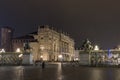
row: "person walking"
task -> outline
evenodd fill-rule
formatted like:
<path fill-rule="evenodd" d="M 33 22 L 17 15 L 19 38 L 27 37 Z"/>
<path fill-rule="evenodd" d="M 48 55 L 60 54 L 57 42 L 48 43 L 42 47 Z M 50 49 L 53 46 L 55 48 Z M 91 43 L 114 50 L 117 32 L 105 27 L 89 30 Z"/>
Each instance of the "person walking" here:
<path fill-rule="evenodd" d="M 46 68 L 45 67 L 45 62 L 43 60 L 42 65 L 42 69 Z"/>

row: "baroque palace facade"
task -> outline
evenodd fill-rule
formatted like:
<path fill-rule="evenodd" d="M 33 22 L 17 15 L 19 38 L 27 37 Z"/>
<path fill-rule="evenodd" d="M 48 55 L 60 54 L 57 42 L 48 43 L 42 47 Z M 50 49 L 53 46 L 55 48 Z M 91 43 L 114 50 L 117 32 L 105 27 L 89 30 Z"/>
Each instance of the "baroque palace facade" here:
<path fill-rule="evenodd" d="M 40 26 L 38 27 L 38 31 L 33 33 L 31 33 L 27 35 L 22 37 L 14 38 L 12 41 L 13 50 L 15 51 L 17 48 L 21 48 L 19 49 L 23 50 L 24 44 L 24 43 L 28 42 L 31 49 L 31 51 L 33 55 L 33 60 L 37 60 L 52 61 L 69 61 L 73 60 L 74 56 L 74 46 L 75 44 L 73 39 L 66 35 L 62 33 L 56 31 L 52 29 L 50 29 L 48 25 L 43 25 L 45 26 Z"/>

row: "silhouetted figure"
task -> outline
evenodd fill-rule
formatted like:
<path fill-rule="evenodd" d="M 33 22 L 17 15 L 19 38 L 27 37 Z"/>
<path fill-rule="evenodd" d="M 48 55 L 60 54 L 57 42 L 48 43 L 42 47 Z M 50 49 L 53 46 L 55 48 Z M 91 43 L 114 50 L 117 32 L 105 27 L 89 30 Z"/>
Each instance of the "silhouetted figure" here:
<path fill-rule="evenodd" d="M 42 65 L 42 69 L 46 68 L 45 67 L 45 62 L 43 60 Z"/>

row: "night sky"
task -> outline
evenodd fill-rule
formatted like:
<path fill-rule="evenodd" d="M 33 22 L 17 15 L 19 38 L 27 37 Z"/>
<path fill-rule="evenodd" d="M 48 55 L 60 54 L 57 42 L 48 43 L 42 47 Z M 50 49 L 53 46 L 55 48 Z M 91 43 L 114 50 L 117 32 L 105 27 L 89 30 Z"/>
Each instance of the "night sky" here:
<path fill-rule="evenodd" d="M 76 43 L 76 47 L 79 47 L 84 39 L 88 38 L 89 40 L 95 44 L 99 45 L 100 47 L 105 49 L 112 48 L 120 44 L 120 7 L 119 2 L 118 2 L 115 0 L 0 0 L 0 26 L 10 26 L 14 28 L 15 30 L 15 36 L 18 36 L 26 34 L 36 30 L 38 25 L 42 25 L 47 24 L 52 26 L 57 29 L 62 30 L 65 32 L 69 33 L 72 38 L 74 38 L 74 39 Z"/>

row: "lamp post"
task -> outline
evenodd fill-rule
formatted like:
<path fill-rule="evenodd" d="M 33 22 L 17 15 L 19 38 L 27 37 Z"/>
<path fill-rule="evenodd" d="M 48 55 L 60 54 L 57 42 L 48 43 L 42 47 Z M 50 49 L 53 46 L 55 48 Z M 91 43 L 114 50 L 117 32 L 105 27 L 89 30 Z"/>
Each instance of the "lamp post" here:
<path fill-rule="evenodd" d="M 95 54 L 95 63 L 97 66 L 98 62 L 98 59 L 97 52 Z M 96 51 L 100 50 L 99 49 L 99 46 L 97 45 L 95 45 L 94 50 Z"/>
<path fill-rule="evenodd" d="M 94 50 L 97 51 L 99 50 L 99 46 L 97 45 L 95 45 Z"/>
<path fill-rule="evenodd" d="M 20 48 L 18 48 L 17 47 L 16 52 L 20 53 L 18 52 L 21 52 Z"/>
<path fill-rule="evenodd" d="M 45 48 L 42 44 L 40 47 L 40 56 L 39 54 L 40 60 L 43 60 L 43 53 L 42 53 Z"/>
<path fill-rule="evenodd" d="M 0 53 L 5 53 L 5 49 L 1 49 Z"/>
<path fill-rule="evenodd" d="M 61 54 L 59 55 L 58 56 L 59 60 L 62 61 L 63 56 Z"/>

